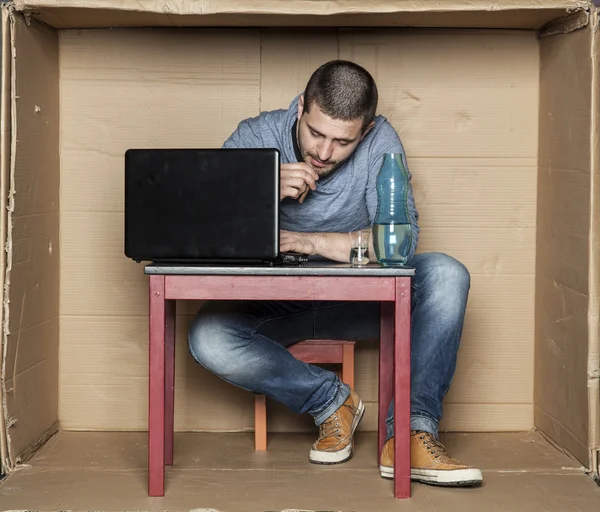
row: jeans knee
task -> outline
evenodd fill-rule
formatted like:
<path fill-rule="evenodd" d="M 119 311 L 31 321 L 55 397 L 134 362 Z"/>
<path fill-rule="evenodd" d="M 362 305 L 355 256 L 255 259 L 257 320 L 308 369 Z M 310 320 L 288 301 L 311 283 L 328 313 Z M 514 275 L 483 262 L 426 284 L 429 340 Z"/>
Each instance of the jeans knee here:
<path fill-rule="evenodd" d="M 470 290 L 470 273 L 464 264 L 449 255 L 442 253 L 428 253 L 427 255 L 423 254 L 422 256 L 427 256 L 425 261 L 422 270 L 426 277 L 433 281 L 437 287 L 447 287 L 455 290 L 466 291 Z"/>
<path fill-rule="evenodd" d="M 223 338 L 223 326 L 219 319 L 213 315 L 199 312 L 193 320 L 188 332 L 188 344 L 189 350 L 192 356 L 198 363 L 207 368 L 217 372 L 224 359 L 224 353 L 226 344 Z"/>

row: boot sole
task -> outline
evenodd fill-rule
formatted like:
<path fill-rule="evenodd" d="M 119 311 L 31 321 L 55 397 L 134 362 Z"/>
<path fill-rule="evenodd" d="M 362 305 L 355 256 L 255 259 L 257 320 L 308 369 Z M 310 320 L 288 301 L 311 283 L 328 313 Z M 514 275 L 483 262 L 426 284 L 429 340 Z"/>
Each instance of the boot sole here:
<path fill-rule="evenodd" d="M 448 487 L 470 487 L 480 485 L 482 481 L 481 471 L 475 469 L 457 470 L 451 473 L 438 471 L 433 474 L 429 473 L 424 474 L 422 471 L 413 469 L 411 472 L 411 480 L 430 485 Z M 389 480 L 394 478 L 394 469 L 389 467 L 380 466 L 380 476 Z M 453 478 L 447 478 L 451 476 Z"/>
<path fill-rule="evenodd" d="M 354 442 L 354 433 L 363 417 L 365 411 L 365 407 L 360 398 L 358 406 L 359 413 L 354 417 L 351 433 L 351 437 L 352 439 L 348 446 L 336 452 L 330 452 L 311 450 L 309 456 L 310 462 L 314 464 L 327 465 L 339 464 L 347 461 L 353 456 Z"/>

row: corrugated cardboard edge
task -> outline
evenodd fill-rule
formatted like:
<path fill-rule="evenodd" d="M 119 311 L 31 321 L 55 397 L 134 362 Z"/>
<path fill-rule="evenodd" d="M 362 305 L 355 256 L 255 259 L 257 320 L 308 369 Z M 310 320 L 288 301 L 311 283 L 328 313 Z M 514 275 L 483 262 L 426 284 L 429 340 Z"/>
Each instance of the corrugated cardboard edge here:
<path fill-rule="evenodd" d="M 12 264 L 12 214 L 14 210 L 14 183 L 16 144 L 16 71 L 15 67 L 16 51 L 14 31 L 15 21 L 12 9 L 9 8 L 7 15 L 10 38 L 9 42 L 10 46 L 9 64 L 10 76 L 10 95 L 6 100 L 10 105 L 10 140 L 9 165 L 3 175 L 4 184 L 2 202 L 6 203 L 3 211 L 6 217 L 4 224 L 5 228 L 4 245 L 5 256 L 3 279 L 2 343 L 3 353 L 0 372 L 3 418 L 3 427 L 7 431 L 11 421 L 7 408 L 5 383 L 8 343 L 10 302 L 9 298 L 10 282 L 10 275 Z M 5 470 L 13 468 L 14 464 L 11 447 L 10 435 L 6 432 L 5 436 L 7 455 L 3 462 Z M 2 10 L 5 15 L 7 10 Z M 7 160 L 3 157 L 3 163 Z"/>
<path fill-rule="evenodd" d="M 7 224 L 7 214 L 6 203 L 9 171 L 11 156 L 10 148 L 11 126 L 10 110 L 11 92 L 11 59 L 10 30 L 9 11 L 6 7 L 1 10 L 2 36 L 2 80 L 0 116 L 0 226 L 3 247 L 6 240 Z M 3 378 L 0 387 L 0 433 L 0 470 L 4 471 L 9 466 L 7 430 L 5 423 L 4 392 Z M 0 290 L 4 289 L 5 274 L 4 274 L 6 259 L 4 250 L 0 250 Z M 4 369 L 4 347 L 3 336 L 0 340 L 0 369 Z M 3 318 L 3 312 L 0 308 L 0 319 Z"/>
<path fill-rule="evenodd" d="M 592 13 L 592 24 L 594 31 L 591 41 L 592 73 L 592 119 L 590 147 L 591 151 L 591 193 L 590 202 L 591 206 L 590 233 L 589 276 L 589 297 L 588 320 L 589 344 L 588 373 L 589 427 L 590 451 L 590 469 L 595 480 L 600 483 L 599 465 L 600 461 L 600 140 L 600 102 L 597 95 L 600 90 L 600 54 L 598 50 L 600 45 L 600 21 L 599 10 L 595 9 Z"/>
<path fill-rule="evenodd" d="M 14 0 L 15 7 L 19 10 L 34 10 L 44 8 L 69 8 L 102 9 L 178 15 L 200 15 L 241 13 L 254 14 L 317 15 L 332 15 L 346 13 L 434 12 L 463 11 L 492 11 L 534 9 L 564 9 L 591 8 L 592 2 L 588 0 L 507 0 L 500 2 L 493 0 L 470 1 L 458 0 L 423 1 L 405 0 L 392 0 L 370 3 L 363 0 L 345 0 L 329 1 L 299 0 L 292 2 L 285 0 L 247 0 L 243 2 L 236 0 L 183 0 L 176 2 L 168 2 L 161 0 L 99 0 Z"/>

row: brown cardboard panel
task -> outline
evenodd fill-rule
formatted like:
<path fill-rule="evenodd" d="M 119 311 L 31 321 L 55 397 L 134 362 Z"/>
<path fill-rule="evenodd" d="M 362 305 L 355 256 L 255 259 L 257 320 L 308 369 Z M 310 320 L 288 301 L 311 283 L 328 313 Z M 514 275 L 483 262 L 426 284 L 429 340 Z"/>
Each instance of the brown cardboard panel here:
<path fill-rule="evenodd" d="M 107 9 L 45 8 L 34 13 L 36 19 L 56 29 L 122 27 L 282 27 L 374 27 L 418 27 L 508 29 L 539 29 L 549 23 L 568 15 L 568 11 L 564 9 L 547 9 L 541 10 L 523 9 L 508 11 L 491 10 L 483 12 L 429 12 L 425 13 L 399 12 L 384 14 L 366 12 L 344 14 L 326 15 L 237 14 L 176 15 L 163 13 L 151 13 L 127 11 L 112 11 Z"/>
<path fill-rule="evenodd" d="M 187 510 L 209 507 L 223 512 L 281 510 L 293 507 L 297 510 L 394 511 L 471 511 L 491 509 L 501 511 L 528 510 L 535 512 L 591 511 L 596 506 L 600 491 L 571 461 L 535 434 L 442 435 L 442 439 L 452 454 L 460 460 L 479 466 L 484 474 L 484 487 L 477 489 L 445 489 L 412 484 L 412 499 L 400 503 L 391 496 L 391 482 L 381 479 L 377 471 L 376 434 L 358 434 L 355 456 L 345 464 L 329 467 L 309 464 L 306 455 L 314 436 L 272 435 L 269 439 L 269 451 L 265 453 L 252 452 L 252 434 L 182 434 L 175 437 L 175 466 L 167 470 L 166 497 L 156 499 L 147 497 L 146 440 L 144 434 L 112 433 L 65 433 L 52 440 L 28 466 L 11 475 L 0 487 L 0 499 L 5 510 Z"/>
<path fill-rule="evenodd" d="M 591 457 L 590 469 L 595 473 L 596 481 L 600 481 L 600 234 L 600 103 L 595 93 L 592 97 L 592 124 L 590 137 L 591 151 L 591 200 L 589 286 L 588 331 L 589 339 L 588 374 L 589 410 L 589 442 L 591 449 Z M 597 91 L 600 86 L 600 36 L 596 28 L 593 37 L 592 55 L 594 59 L 592 63 L 592 91 Z M 593 18 L 594 27 L 599 27 L 600 17 L 596 11 Z"/>
<path fill-rule="evenodd" d="M 537 162 L 532 159 L 512 159 L 442 158 L 413 158 L 408 154 L 409 167 L 413 177 L 412 181 L 415 199 L 420 214 L 419 223 L 424 230 L 433 227 L 508 227 L 535 227 L 536 223 L 535 213 L 536 207 L 535 201 L 537 181 Z"/>
<path fill-rule="evenodd" d="M 367 25 L 398 26 L 437 26 L 535 28 L 567 14 L 568 10 L 589 6 L 590 2 L 579 0 L 564 1 L 558 0 L 544 4 L 538 1 L 493 3 L 489 1 L 453 2 L 428 1 L 412 2 L 408 0 L 389 2 L 380 2 L 367 8 L 364 3 L 357 1 L 320 2 L 308 1 L 290 3 L 281 0 L 245 2 L 181 2 L 169 5 L 167 9 L 158 1 L 141 4 L 133 0 L 124 2 L 100 1 L 77 2 L 17 0 L 16 4 L 21 9 L 32 9 L 38 18 L 56 28 L 74 28 L 118 26 L 186 26 L 205 25 L 228 26 L 234 25 L 251 26 L 363 26 Z"/>
<path fill-rule="evenodd" d="M 419 236 L 419 243 L 418 252 L 443 252 L 461 261 L 469 270 L 473 274 L 485 273 L 502 274 L 530 274 L 534 260 L 535 228 L 475 228 L 431 227 L 423 230 Z"/>
<path fill-rule="evenodd" d="M 258 114 L 260 41 L 258 32 L 250 31 L 140 31 L 68 31 L 60 33 L 61 55 L 61 115 L 64 126 L 61 144 L 64 157 L 63 173 L 66 177 L 73 172 L 81 172 L 81 152 L 97 146 L 100 158 L 110 155 L 121 157 L 126 149 L 139 145 L 155 147 L 176 144 L 183 147 L 220 144 L 235 128 L 240 119 Z M 69 128 L 79 126 L 79 134 Z M 82 118 L 81 111 L 90 114 Z"/>
<path fill-rule="evenodd" d="M 590 177 L 576 171 L 548 170 L 541 167 L 538 191 L 541 198 L 539 202 L 539 214 L 538 225 L 539 233 L 548 235 L 538 238 L 538 258 L 544 258 L 544 264 L 538 268 L 538 277 L 547 279 L 572 290 L 587 294 L 589 289 L 588 276 L 589 254 L 589 195 Z M 560 258 L 555 257 L 557 245 L 570 245 L 570 250 L 563 251 Z M 566 242 L 556 239 L 556 233 L 565 233 Z M 573 219 L 574 204 L 580 211 L 580 215 Z"/>
<path fill-rule="evenodd" d="M 389 13 L 403 11 L 409 12 L 446 11 L 495 11 L 519 9 L 571 9 L 584 6 L 589 6 L 590 2 L 579 0 L 506 0 L 499 5 L 490 0 L 418 0 L 387 0 L 368 7 L 360 0 L 335 0 L 327 3 L 302 0 L 291 4 L 285 0 L 248 0 L 241 4 L 235 0 L 222 0 L 215 2 L 208 0 L 183 0 L 165 9 L 163 0 L 146 0 L 143 5 L 134 0 L 15 0 L 15 5 L 18 9 L 37 8 L 73 7 L 145 12 L 151 12 L 187 15 L 191 14 L 234 13 L 279 13 L 287 15 L 306 14 L 332 14 L 348 12 L 364 13 L 369 12 Z"/>
<path fill-rule="evenodd" d="M 559 447 L 578 459 L 579 461 L 587 466 L 590 451 L 589 447 L 586 443 L 582 442 L 579 436 L 567 429 L 563 424 L 559 422 L 552 416 L 537 406 L 534 406 L 534 415 L 535 425 L 538 430 L 546 435 Z"/>
<path fill-rule="evenodd" d="M 261 38 L 261 101 L 260 110 L 265 111 L 288 107 L 292 99 L 303 91 L 312 73 L 322 64 L 330 60 L 337 59 L 339 54 L 337 31 L 324 31 L 313 34 L 270 32 L 263 32 Z"/>
<path fill-rule="evenodd" d="M 58 368 L 55 351 L 46 347 L 39 340 L 44 338 L 48 332 L 58 332 L 58 318 L 55 318 L 50 326 L 40 325 L 40 329 L 34 329 L 21 335 L 19 342 L 23 346 L 27 346 L 33 352 L 39 349 L 39 362 L 7 378 L 5 382 L 6 394 L 6 407 L 9 412 L 7 419 L 8 427 L 7 432 L 10 437 L 10 446 L 13 448 L 16 462 L 25 458 L 25 452 L 29 451 L 30 446 L 41 440 L 44 434 L 52 434 L 56 429 L 55 425 L 58 420 L 58 401 L 57 378 Z M 43 430 L 36 431 L 31 428 L 36 424 L 40 426 L 45 426 Z M 40 395 L 47 390 L 46 397 L 41 399 Z M 9 344 L 17 341 L 9 338 Z"/>
<path fill-rule="evenodd" d="M 536 404 L 539 409 L 549 415 L 556 423 L 561 425 L 584 445 L 587 443 L 588 423 L 587 370 L 587 357 L 588 351 L 587 338 L 581 336 L 586 330 L 588 297 L 582 294 L 538 277 L 537 288 L 538 297 L 544 297 L 537 305 L 536 347 L 537 357 L 535 361 L 536 380 L 547 372 L 555 378 L 567 380 L 568 385 L 559 385 L 550 380 L 536 383 Z M 568 417 L 564 417 L 566 405 L 573 414 Z M 554 391 L 551 399 L 546 395 L 550 390 Z M 551 436 L 550 432 L 544 431 L 547 435 Z M 572 452 L 579 457 L 580 453 Z M 585 462 L 586 457 L 580 461 Z"/>
<path fill-rule="evenodd" d="M 440 430 L 452 432 L 519 432 L 531 430 L 534 426 L 533 410 L 531 404 L 476 404 L 444 403 L 444 415 L 440 423 Z"/>
<path fill-rule="evenodd" d="M 404 31 L 366 30 L 343 33 L 340 37 L 340 57 L 352 60 L 366 67 L 373 75 L 380 91 L 380 112 L 386 116 L 398 131 L 409 157 L 457 157 L 532 158 L 536 156 L 537 141 L 538 65 L 538 45 L 533 33 L 518 34 L 502 32 Z"/>
<path fill-rule="evenodd" d="M 58 419 L 57 401 L 58 385 L 58 272 L 59 268 L 58 133 L 58 47 L 56 33 L 36 23 L 26 26 L 21 17 L 15 17 L 13 28 L 13 49 L 19 49 L 13 62 L 13 106 L 16 116 L 13 127 L 17 139 L 10 185 L 8 253 L 6 282 L 10 284 L 5 297 L 11 303 L 10 316 L 5 316 L 7 358 L 5 362 L 6 414 L 11 462 L 38 440 Z"/>
<path fill-rule="evenodd" d="M 175 434 L 174 455 L 177 468 L 189 470 L 206 470 L 227 469 L 263 471 L 268 470 L 320 470 L 314 466 L 307 467 L 306 451 L 315 440 L 316 426 L 310 434 L 271 434 L 268 438 L 268 451 L 264 453 L 255 453 L 252 433 L 179 433 Z M 579 468 L 579 464 L 551 446 L 543 436 L 536 432 L 527 433 L 441 434 L 441 439 L 450 452 L 481 469 L 484 473 L 517 471 L 524 472 L 540 472 L 569 475 Z M 132 470 L 145 470 L 147 463 L 147 432 L 62 432 L 52 438 L 32 462 L 33 470 L 47 470 L 55 468 L 89 470 L 114 470 L 118 468 Z M 359 432 L 356 437 L 355 452 L 352 459 L 339 468 L 356 470 L 371 469 L 376 461 L 377 434 Z"/>
<path fill-rule="evenodd" d="M 587 375 L 588 365 L 588 287 L 589 265 L 586 260 L 589 253 L 591 102 L 591 27 L 570 33 L 546 37 L 541 40 L 540 132 L 538 196 L 538 210 L 536 302 L 535 403 L 536 425 L 585 464 L 589 463 L 587 449 L 589 436 Z"/>
<path fill-rule="evenodd" d="M 1 12 L 2 33 L 1 38 L 2 72 L 1 80 L 0 125 L 0 229 L 1 235 L 4 242 L 7 232 L 7 217 L 8 179 L 10 175 L 11 159 L 11 134 L 12 116 L 11 107 L 12 99 L 11 88 L 12 72 L 11 74 L 12 62 L 11 29 L 9 11 L 4 8 Z M 5 418 L 5 408 L 1 404 L 0 409 L 0 470 L 4 470 L 10 466 L 9 459 L 9 452 Z M 0 281 L 1 289 L 4 289 L 5 279 L 6 251 L 0 251 Z M 5 342 L 2 336 L 0 340 L 0 368 L 4 367 L 5 352 L 4 354 Z M 5 395 L 4 381 L 0 385 L 0 397 Z M 3 318 L 4 310 L 3 306 L 0 318 Z"/>

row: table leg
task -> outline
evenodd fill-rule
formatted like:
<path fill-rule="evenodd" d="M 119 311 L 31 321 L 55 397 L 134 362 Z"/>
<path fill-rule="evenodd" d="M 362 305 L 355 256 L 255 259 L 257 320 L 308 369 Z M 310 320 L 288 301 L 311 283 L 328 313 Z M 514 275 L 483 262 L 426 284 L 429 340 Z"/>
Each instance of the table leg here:
<path fill-rule="evenodd" d="M 379 405 L 378 428 L 378 461 L 379 461 L 385 441 L 386 433 L 386 419 L 390 403 L 393 396 L 393 369 L 394 347 L 394 302 L 382 302 L 381 306 L 379 360 L 379 394 L 378 401 Z"/>
<path fill-rule="evenodd" d="M 394 406 L 395 410 L 394 425 L 395 432 L 394 483 L 394 497 L 399 498 L 407 498 L 411 497 L 410 462 L 410 354 L 411 330 L 411 282 L 410 277 L 396 277 L 396 286 L 394 345 Z"/>
<path fill-rule="evenodd" d="M 172 466 L 173 462 L 174 430 L 174 397 L 175 375 L 175 333 L 176 311 L 176 300 L 166 300 L 166 307 L 165 334 L 165 465 Z"/>
<path fill-rule="evenodd" d="M 149 280 L 149 394 L 148 419 L 148 484 L 150 496 L 164 496 L 165 442 L 165 335 L 165 277 L 161 275 L 150 275 Z"/>

